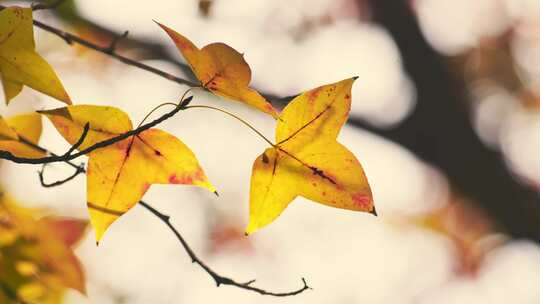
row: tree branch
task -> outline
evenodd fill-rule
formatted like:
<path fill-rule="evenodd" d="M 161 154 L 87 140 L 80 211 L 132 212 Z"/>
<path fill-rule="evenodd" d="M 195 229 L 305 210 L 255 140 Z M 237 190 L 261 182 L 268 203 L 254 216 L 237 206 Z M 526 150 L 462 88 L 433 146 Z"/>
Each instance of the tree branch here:
<path fill-rule="evenodd" d="M 39 179 L 42 186 L 46 188 L 50 188 L 62 185 L 72 180 L 82 173 L 85 173 L 84 165 L 86 164 L 82 163 L 80 165 L 76 167 L 74 173 L 68 177 L 67 178 L 50 183 L 45 182 L 44 175 L 44 171 L 47 164 L 43 164 L 42 168 L 38 172 Z"/>
<path fill-rule="evenodd" d="M 433 50 L 423 35 L 410 4 L 406 1 L 386 0 L 371 0 L 374 21 L 384 27 L 395 41 L 403 59 L 404 68 L 414 82 L 417 90 L 417 103 L 414 109 L 406 119 L 397 126 L 387 130 L 371 128 L 359 120 L 349 121 L 354 125 L 368 129 L 385 138 L 393 141 L 408 149 L 421 159 L 435 166 L 445 174 L 456 191 L 470 198 L 481 207 L 511 235 L 516 238 L 528 238 L 540 243 L 540 230 L 537 225 L 540 221 L 540 196 L 538 190 L 519 182 L 512 171 L 506 165 L 504 155 L 485 146 L 478 137 L 470 118 L 470 107 L 472 103 L 465 83 L 450 72 L 443 58 Z"/>
<path fill-rule="evenodd" d="M 56 35 L 61 38 L 67 43 L 70 44 L 77 43 L 86 47 L 107 55 L 128 65 L 142 69 L 171 81 L 181 84 L 191 86 L 198 86 L 198 84 L 193 82 L 173 75 L 164 71 L 137 61 L 124 56 L 117 53 L 114 47 L 116 44 L 115 40 L 119 38 L 114 38 L 110 45 L 106 47 L 100 46 L 79 36 L 64 31 L 34 19 L 33 22 L 34 26 L 38 27 L 46 31 Z M 0 10 L 4 9 L 7 7 L 0 4 Z"/>
<path fill-rule="evenodd" d="M 89 124 L 85 125 L 86 132 L 83 132 L 77 143 L 70 148 L 67 152 L 62 155 L 55 155 L 39 158 L 29 158 L 16 156 L 8 151 L 0 151 L 0 159 L 5 159 L 16 163 L 27 164 L 45 164 L 57 162 L 64 162 L 69 161 L 98 149 L 103 148 L 138 134 L 153 127 L 170 118 L 185 108 L 184 104 L 189 103 L 194 96 L 189 96 L 179 105 L 169 112 L 156 119 L 133 130 L 97 143 L 78 152 L 72 154 L 71 152 L 78 148 L 84 140 L 88 132 Z"/>
<path fill-rule="evenodd" d="M 49 9 L 55 9 L 65 2 L 67 1 L 65 0 L 57 0 L 49 4 L 43 3 L 33 3 L 32 2 L 31 7 L 33 11 Z"/>
<path fill-rule="evenodd" d="M 302 280 L 303 286 L 296 290 L 288 292 L 273 292 L 263 289 L 251 286 L 255 281 L 254 279 L 244 283 L 240 283 L 230 278 L 219 274 L 211 268 L 195 254 L 187 242 L 176 228 L 171 224 L 169 216 L 165 215 L 142 200 L 138 203 L 165 223 L 168 228 L 173 232 L 192 261 L 192 262 L 197 264 L 212 277 L 218 287 L 222 285 L 228 285 L 258 293 L 262 295 L 266 295 L 280 297 L 293 296 L 312 288 L 308 286 L 306 281 L 303 277 Z M 66 179 L 49 184 L 44 184 L 43 174 L 44 166 L 39 173 L 40 183 L 45 187 L 53 187 L 61 185 L 71 180 L 80 174 L 85 173 L 86 171 L 83 164 L 79 165 L 75 164 L 69 160 L 62 161 L 76 169 L 75 173 Z M 38 145 L 23 139 L 23 142 L 34 148 L 52 155 L 53 156 L 59 156 L 52 152 Z"/>
<path fill-rule="evenodd" d="M 210 275 L 214 280 L 217 286 L 226 285 L 234 286 L 243 289 L 249 290 L 263 295 L 267 295 L 279 297 L 293 296 L 299 294 L 308 289 L 313 289 L 308 286 L 304 278 L 301 279 L 303 284 L 301 288 L 293 291 L 280 293 L 272 292 L 259 288 L 250 285 L 255 282 L 255 280 L 251 280 L 245 283 L 240 283 L 228 277 L 225 277 L 218 274 L 208 266 L 200 259 L 196 255 L 176 228 L 171 224 L 169 216 L 163 214 L 141 200 L 139 203 L 140 204 L 166 224 L 175 235 L 191 259 L 192 263 L 196 263 Z"/>

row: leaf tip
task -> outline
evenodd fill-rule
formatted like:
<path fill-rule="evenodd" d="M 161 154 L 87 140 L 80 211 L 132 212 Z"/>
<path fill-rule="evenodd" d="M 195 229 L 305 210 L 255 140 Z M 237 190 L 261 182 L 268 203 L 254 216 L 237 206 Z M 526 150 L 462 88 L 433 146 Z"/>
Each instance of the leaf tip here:
<path fill-rule="evenodd" d="M 59 96 L 58 95 L 58 99 L 68 105 L 72 105 L 73 104 L 71 98 L 67 92 L 62 85 L 61 90 L 61 92 Z"/>
<path fill-rule="evenodd" d="M 375 207 L 374 205 L 372 209 L 369 213 L 377 217 L 378 215 Z"/>
<path fill-rule="evenodd" d="M 245 230 L 244 235 L 247 237 L 251 235 L 255 232 L 261 228 L 259 225 L 250 219 L 249 223 Z"/>

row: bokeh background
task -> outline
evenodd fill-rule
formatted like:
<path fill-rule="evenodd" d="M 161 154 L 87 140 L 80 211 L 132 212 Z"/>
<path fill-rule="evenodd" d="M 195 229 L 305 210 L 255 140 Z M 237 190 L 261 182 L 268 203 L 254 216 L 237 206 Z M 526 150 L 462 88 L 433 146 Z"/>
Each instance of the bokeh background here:
<path fill-rule="evenodd" d="M 220 273 L 245 282 L 255 277 L 257 286 L 280 292 L 302 287 L 300 277 L 305 277 L 313 290 L 285 299 L 270 298 L 228 286 L 217 288 L 209 276 L 191 262 L 170 231 L 159 220 L 138 206 L 113 225 L 97 248 L 91 230 L 75 250 L 86 270 L 88 297 L 71 290 L 64 303 L 433 303 L 540 303 L 540 194 L 540 0 L 296 0 L 248 1 L 242 0 L 66 1 L 55 11 L 37 11 L 33 17 L 107 46 L 114 37 L 129 29 L 129 36 L 118 43 L 118 52 L 188 79 L 192 78 L 176 48 L 152 19 L 172 27 L 200 46 L 219 40 L 243 52 L 253 71 L 252 86 L 265 93 L 276 107 L 283 107 L 291 96 L 320 85 L 356 75 L 351 118 L 338 139 L 361 160 L 371 184 L 379 217 L 335 209 L 298 198 L 273 225 L 247 238 L 242 235 L 247 222 L 249 182 L 252 162 L 265 147 L 265 142 L 232 119 L 215 112 L 201 110 L 186 111 L 160 125 L 180 138 L 193 149 L 220 194 L 219 198 L 194 188 L 183 186 L 153 186 L 144 200 L 169 216 L 201 258 Z M 57 37 L 36 28 L 37 50 L 52 64 L 75 103 L 111 105 L 124 109 L 136 124 L 157 104 L 176 100 L 187 88 L 79 46 L 70 46 Z M 40 167 L 0 163 L 1 187 L 27 206 L 45 208 L 51 214 L 87 218 L 84 175 L 61 187 L 46 189 L 40 186 L 36 172 Z M 193 102 L 216 105 L 241 115 L 272 138 L 274 125 L 272 119 L 245 107 L 198 92 Z M 59 106 L 52 99 L 26 88 L 9 107 L 0 107 L 3 116 Z M 59 153 L 69 147 L 47 120 L 41 145 Z M 47 167 L 46 179 L 54 180 L 70 175 L 72 168 L 56 163 Z"/>

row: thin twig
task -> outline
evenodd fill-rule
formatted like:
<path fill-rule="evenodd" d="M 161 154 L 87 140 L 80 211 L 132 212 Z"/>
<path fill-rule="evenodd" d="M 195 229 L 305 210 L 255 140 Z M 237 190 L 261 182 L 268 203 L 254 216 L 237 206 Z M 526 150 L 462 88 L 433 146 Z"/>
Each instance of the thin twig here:
<path fill-rule="evenodd" d="M 59 29 L 34 19 L 33 22 L 34 26 L 38 27 L 59 37 L 69 44 L 77 43 L 81 45 L 107 55 L 124 63 L 147 71 L 179 84 L 191 86 L 198 86 L 199 84 L 173 75 L 164 71 L 137 61 L 124 56 L 116 52 L 115 48 L 116 42 L 111 43 L 111 45 L 104 47 L 96 44 L 79 36 Z M 7 7 L 0 4 L 0 10 L 4 9 Z M 121 35 L 118 39 L 122 37 Z"/>
<path fill-rule="evenodd" d="M 115 52 L 116 51 L 116 47 L 118 43 L 121 39 L 125 39 L 129 34 L 129 31 L 125 31 L 122 35 L 118 36 L 115 36 L 112 40 L 108 48 L 107 49 L 107 54 L 111 54 Z"/>
<path fill-rule="evenodd" d="M 58 36 L 70 44 L 74 43 L 74 42 L 99 52 L 103 53 L 124 63 L 147 71 L 179 84 L 191 86 L 198 86 L 198 84 L 173 75 L 164 71 L 129 58 L 119 54 L 114 50 L 110 51 L 110 46 L 104 47 L 98 45 L 78 36 L 51 26 L 34 19 L 34 25 L 42 29 Z"/>
<path fill-rule="evenodd" d="M 192 262 L 197 264 L 212 277 L 218 287 L 222 285 L 228 285 L 255 292 L 263 295 L 267 295 L 279 297 L 293 296 L 312 288 L 308 286 L 306 280 L 302 277 L 303 286 L 296 290 L 288 292 L 273 292 L 251 286 L 256 280 L 251 280 L 244 283 L 240 283 L 228 277 L 222 276 L 212 269 L 196 255 L 187 242 L 176 228 L 171 224 L 169 216 L 165 215 L 142 200 L 138 203 L 166 224 L 169 229 L 173 232 L 192 261 Z M 84 166 L 75 164 L 68 160 L 64 161 L 64 162 L 77 169 L 75 176 L 86 172 Z M 58 186 L 74 178 L 70 178 L 57 182 L 56 185 L 46 186 L 42 178 L 43 170 L 40 173 L 40 181 L 43 186 L 48 187 Z M 24 142 L 32 147 L 41 151 L 54 155 L 56 155 L 38 145 L 31 142 Z"/>
<path fill-rule="evenodd" d="M 8 151 L 0 151 L 0 159 L 5 159 L 16 163 L 27 164 L 45 164 L 57 162 L 63 162 L 68 161 L 89 153 L 98 149 L 106 147 L 135 135 L 137 135 L 151 128 L 172 117 L 184 108 L 181 104 L 171 111 L 164 114 L 160 117 L 135 129 L 119 135 L 97 143 L 79 151 L 76 153 L 66 153 L 62 155 L 55 155 L 39 158 L 33 158 L 19 157 Z M 82 136 L 74 146 L 80 145 L 84 139 L 84 136 Z M 190 96 L 185 99 L 190 100 L 194 96 Z M 69 151 L 74 150 L 72 146 Z"/>
<path fill-rule="evenodd" d="M 43 164 L 41 170 L 38 171 L 38 174 L 41 185 L 46 188 L 50 188 L 59 186 L 64 184 L 72 180 L 77 177 L 77 176 L 86 172 L 84 168 L 84 163 L 82 163 L 78 166 L 77 166 L 73 174 L 66 178 L 50 183 L 45 182 L 44 175 L 44 171 L 47 164 Z"/>
<path fill-rule="evenodd" d="M 69 157 L 71 154 L 72 153 L 81 146 L 88 134 L 90 127 L 90 125 L 88 121 L 84 126 L 83 131 L 80 137 L 76 143 L 70 147 L 70 149 L 62 156 L 65 157 Z"/>
<path fill-rule="evenodd" d="M 111 52 L 111 45 L 103 47 L 81 37 L 59 29 L 47 24 L 41 22 L 34 19 L 34 25 L 59 37 L 65 41 L 69 45 L 76 43 L 104 54 L 112 57 L 124 63 L 147 71 L 174 82 L 190 86 L 201 86 L 192 81 L 178 77 L 159 69 L 155 68 L 121 55 L 117 53 L 115 47 Z M 165 47 L 161 44 L 154 44 L 134 38 L 129 38 L 130 42 L 150 52 L 151 54 L 157 52 L 160 56 L 159 58 L 174 64 L 186 72 L 191 71 L 188 65 L 175 59 L 164 51 Z M 282 97 L 271 93 L 259 91 L 265 98 L 273 103 L 281 106 L 293 99 L 296 95 Z M 89 22 L 90 25 L 99 30 L 104 31 L 113 38 L 112 42 L 121 38 L 127 38 L 126 30 L 122 35 L 111 30 L 103 28 Z M 55 8 L 50 5 L 40 4 L 36 4 L 37 9 L 44 9 Z M 0 11 L 7 6 L 0 5 Z M 82 20 L 87 21 L 79 16 L 76 17 Z M 62 0 L 58 1 L 62 4 Z"/>
<path fill-rule="evenodd" d="M 65 0 L 57 0 L 49 4 L 43 3 L 33 3 L 32 2 L 31 7 L 33 11 L 49 9 L 55 9 L 65 2 Z"/>
<path fill-rule="evenodd" d="M 139 203 L 141 205 L 156 216 L 169 227 L 169 228 L 175 235 L 193 262 L 197 264 L 209 274 L 214 280 L 218 288 L 220 285 L 229 285 L 259 293 L 259 294 L 280 297 L 293 296 L 312 288 L 308 286 L 304 278 L 301 279 L 303 284 L 301 288 L 293 291 L 280 293 L 272 292 L 259 288 L 251 286 L 256 280 L 251 280 L 245 283 L 239 283 L 230 278 L 219 275 L 201 260 L 197 256 L 180 233 L 178 231 L 170 222 L 170 217 L 160 212 L 141 200 Z"/>

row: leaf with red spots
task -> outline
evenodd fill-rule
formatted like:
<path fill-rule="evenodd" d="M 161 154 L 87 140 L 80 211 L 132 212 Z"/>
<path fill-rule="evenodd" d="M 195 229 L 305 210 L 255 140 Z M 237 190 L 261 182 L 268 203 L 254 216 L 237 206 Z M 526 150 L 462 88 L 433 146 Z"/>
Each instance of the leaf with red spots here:
<path fill-rule="evenodd" d="M 42 132 L 42 126 L 41 115 L 34 113 L 30 114 L 25 114 L 12 117 L 5 119 L 0 116 L 0 150 L 11 152 L 14 155 L 21 157 L 37 158 L 45 156 L 44 152 L 34 146 L 38 141 Z"/>
<path fill-rule="evenodd" d="M 250 234 L 274 221 L 298 195 L 326 205 L 349 210 L 369 212 L 375 214 L 371 191 L 367 179 L 359 162 L 353 154 L 336 140 L 341 128 L 348 118 L 351 102 L 351 88 L 355 78 L 351 78 L 333 84 L 322 86 L 304 93 L 291 101 L 283 111 L 277 125 L 275 146 L 266 150 L 254 163 L 252 172 L 250 202 L 250 221 L 245 233 Z"/>
<path fill-rule="evenodd" d="M 87 171 L 87 203 L 89 210 L 91 222 L 96 234 L 96 240 L 99 241 L 108 227 L 116 220 L 134 206 L 142 197 L 152 184 L 182 184 L 199 186 L 215 192 L 215 188 L 211 185 L 192 151 L 176 137 L 158 129 L 149 129 L 134 136 L 89 153 L 89 161 Z M 90 127 L 88 134 L 79 149 L 84 149 L 96 143 L 132 130 L 132 125 L 128 116 L 118 108 L 90 105 L 78 105 L 40 112 L 49 118 L 63 137 L 71 144 L 75 144 L 82 134 L 85 123 L 89 123 Z"/>
<path fill-rule="evenodd" d="M 33 34 L 33 27 L 32 10 L 28 8 L 10 7 L 0 11 L 0 76 L 4 91 L 5 99 L 8 104 L 13 98 L 19 94 L 24 85 L 28 86 L 34 89 L 59 100 L 67 104 L 71 104 L 71 100 L 51 66 L 35 51 L 35 44 Z"/>
<path fill-rule="evenodd" d="M 213 43 L 199 49 L 188 39 L 172 29 L 164 25 L 157 23 L 171 38 L 190 66 L 195 75 L 203 87 L 215 94 L 223 97 L 245 103 L 277 118 L 278 114 L 271 104 L 267 102 L 265 98 L 256 91 L 248 87 L 251 77 L 251 71 L 249 66 L 244 59 L 243 55 L 224 43 Z"/>

